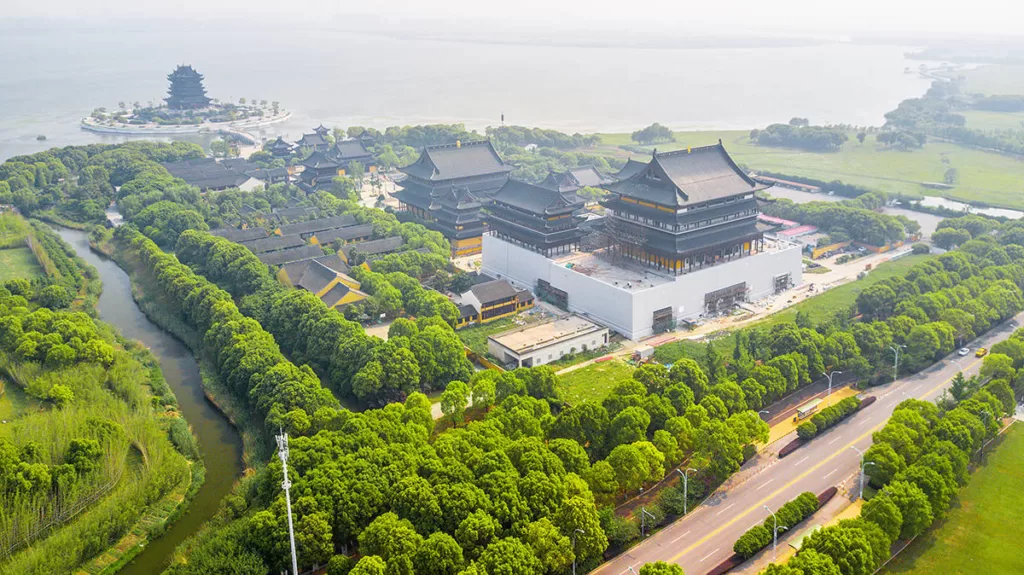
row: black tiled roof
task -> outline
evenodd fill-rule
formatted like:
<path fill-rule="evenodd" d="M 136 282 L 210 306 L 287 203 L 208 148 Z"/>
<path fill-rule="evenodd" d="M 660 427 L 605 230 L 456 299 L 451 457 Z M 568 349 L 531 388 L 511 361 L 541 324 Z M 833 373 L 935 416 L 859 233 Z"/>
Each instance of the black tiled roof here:
<path fill-rule="evenodd" d="M 292 220 L 305 217 L 319 212 L 318 208 L 314 207 L 297 206 L 295 207 L 288 207 L 274 210 L 268 217 L 277 220 Z"/>
<path fill-rule="evenodd" d="M 310 134 L 303 134 L 302 138 L 297 143 L 298 146 L 303 147 L 313 147 L 326 145 L 327 141 L 318 133 L 314 133 Z"/>
<path fill-rule="evenodd" d="M 498 279 L 490 282 L 475 285 L 469 289 L 481 304 L 485 306 L 492 302 L 514 297 L 519 292 L 506 280 L 502 279 Z"/>
<path fill-rule="evenodd" d="M 277 168 L 272 168 L 268 169 L 262 168 L 253 169 L 245 172 L 246 175 L 264 181 L 274 179 L 287 178 L 289 175 L 286 167 L 279 167 Z"/>
<path fill-rule="evenodd" d="M 610 191 L 640 200 L 667 206 L 682 206 L 688 204 L 705 202 L 760 190 L 765 187 L 755 182 L 739 169 L 720 143 L 716 145 L 654 154 L 650 163 L 643 169 L 632 176 L 609 186 Z"/>
<path fill-rule="evenodd" d="M 309 262 L 302 274 L 296 285 L 315 294 L 326 288 L 329 284 L 337 278 L 337 272 L 314 260 Z"/>
<path fill-rule="evenodd" d="M 324 255 L 323 250 L 316 246 L 307 246 L 298 247 L 279 251 L 258 254 L 258 259 L 268 265 L 280 265 L 291 262 L 314 258 Z"/>
<path fill-rule="evenodd" d="M 316 219 L 307 221 L 284 225 L 279 228 L 282 235 L 314 233 L 327 230 L 349 226 L 356 224 L 356 220 L 351 214 L 342 214 L 344 215 Z"/>
<path fill-rule="evenodd" d="M 556 190 L 511 179 L 492 197 L 494 202 L 501 203 L 538 215 L 545 215 L 570 211 L 584 207 L 581 202 L 575 201 L 575 196 L 569 196 Z"/>
<path fill-rule="evenodd" d="M 238 186 L 248 180 L 249 176 L 242 172 L 232 168 L 230 164 L 217 163 L 213 158 L 201 158 L 175 162 L 170 162 L 161 164 L 172 176 L 184 180 L 187 184 L 203 189 L 219 189 Z"/>
<path fill-rule="evenodd" d="M 507 166 L 487 139 L 482 141 L 426 147 L 417 162 L 400 169 L 409 176 L 431 181 L 439 181 L 493 174 L 511 173 L 513 167 Z"/>
<path fill-rule="evenodd" d="M 648 165 L 647 162 L 641 162 L 629 158 L 626 163 L 620 171 L 616 173 L 615 178 L 619 180 L 627 179 L 644 169 Z"/>
<path fill-rule="evenodd" d="M 365 146 L 362 140 L 344 140 L 337 143 L 333 150 L 335 157 L 341 161 L 347 162 L 353 160 L 358 160 L 369 157 L 372 158 L 372 154 Z"/>
<path fill-rule="evenodd" d="M 317 241 L 322 245 L 328 244 L 336 240 L 349 241 L 359 238 L 369 237 L 373 232 L 374 228 L 373 224 L 359 224 L 361 225 L 348 226 L 324 231 L 316 234 Z"/>
<path fill-rule="evenodd" d="M 563 172 L 551 172 L 540 185 L 560 192 L 574 192 L 583 187 L 602 187 L 615 182 L 615 178 L 607 176 L 592 166 L 587 166 L 568 169 Z"/>
<path fill-rule="evenodd" d="M 392 236 L 390 237 L 354 243 L 343 246 L 342 250 L 350 261 L 354 252 L 370 255 L 394 252 L 401 248 L 404 244 L 404 239 L 399 236 Z"/>
<path fill-rule="evenodd" d="M 302 161 L 302 165 L 308 169 L 312 169 L 316 170 L 338 168 L 339 164 L 335 160 L 328 158 L 323 152 L 315 151 L 308 157 Z"/>
<path fill-rule="evenodd" d="M 267 237 L 267 232 L 261 227 L 255 227 L 246 229 L 226 228 L 221 228 L 209 231 L 212 235 L 219 236 L 234 242 L 243 242 L 255 240 Z"/>
<path fill-rule="evenodd" d="M 350 270 L 349 266 L 336 254 L 332 254 L 316 258 L 315 261 L 339 273 L 347 274 Z"/>
<path fill-rule="evenodd" d="M 258 254 L 283 250 L 298 247 L 307 244 L 302 238 L 297 235 L 282 236 L 284 237 L 274 236 L 240 242 L 254 253 Z"/>

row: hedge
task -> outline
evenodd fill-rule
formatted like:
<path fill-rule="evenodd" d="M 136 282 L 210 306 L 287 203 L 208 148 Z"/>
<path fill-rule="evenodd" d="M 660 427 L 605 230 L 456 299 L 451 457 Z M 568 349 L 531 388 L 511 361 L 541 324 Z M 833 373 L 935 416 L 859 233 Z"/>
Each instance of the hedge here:
<path fill-rule="evenodd" d="M 819 503 L 818 496 L 811 492 L 804 492 L 792 500 L 786 503 L 777 510 L 774 517 L 769 516 L 763 524 L 753 527 L 743 534 L 736 542 L 733 549 L 735 553 L 745 559 L 750 558 L 773 541 L 773 531 L 777 522 L 779 527 L 791 528 L 811 515 L 818 509 Z"/>
<path fill-rule="evenodd" d="M 800 425 L 797 430 L 800 437 L 804 439 L 810 439 L 838 423 L 859 409 L 862 401 L 855 397 L 850 397 L 844 399 L 837 403 L 822 410 L 813 416 L 810 421 Z"/>

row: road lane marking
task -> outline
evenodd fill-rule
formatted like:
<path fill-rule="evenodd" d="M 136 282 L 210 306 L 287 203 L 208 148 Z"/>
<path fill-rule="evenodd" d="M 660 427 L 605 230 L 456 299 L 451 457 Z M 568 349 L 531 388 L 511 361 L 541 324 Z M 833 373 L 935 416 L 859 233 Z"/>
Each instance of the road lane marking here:
<path fill-rule="evenodd" d="M 718 512 L 717 514 L 716 512 L 716 516 L 720 515 L 728 510 L 736 504 L 734 503 L 732 503 Z"/>
<path fill-rule="evenodd" d="M 774 481 L 774 479 L 770 479 L 756 488 L 756 490 L 760 490 L 762 488 L 766 486 Z"/>
<path fill-rule="evenodd" d="M 841 436 L 838 436 L 826 444 L 829 445 L 831 445 L 837 441 L 841 439 Z"/>
<path fill-rule="evenodd" d="M 670 541 L 670 545 L 685 537 L 691 533 L 690 529 L 683 534 Z"/>
<path fill-rule="evenodd" d="M 700 545 L 705 543 L 748 515 L 761 507 L 790 487 L 801 481 L 837 457 L 849 451 L 849 447 L 860 442 L 882 427 L 888 422 L 888 417 L 885 420 L 865 432 L 840 449 L 836 450 L 832 455 L 820 461 L 809 469 L 732 519 L 721 524 L 715 529 L 709 532 L 702 538 L 665 561 L 673 563 L 678 563 L 679 559 Z M 951 376 L 924 393 L 922 397 L 926 397 L 934 393 L 951 381 L 956 376 Z M 612 561 L 608 561 L 590 573 L 593 575 L 603 570 L 605 566 L 611 565 Z M 967 371 L 982 361 L 977 359 L 962 370 Z"/>
<path fill-rule="evenodd" d="M 700 560 L 701 563 L 705 561 L 707 559 L 711 557 L 720 550 L 720 548 L 716 548 L 716 549 L 706 556 Z"/>
<path fill-rule="evenodd" d="M 798 466 L 800 465 L 809 459 L 809 456 L 806 456 L 795 464 Z"/>
<path fill-rule="evenodd" d="M 838 471 L 838 469 L 833 469 L 833 470 L 826 475 L 825 475 L 823 479 L 826 479 Z"/>

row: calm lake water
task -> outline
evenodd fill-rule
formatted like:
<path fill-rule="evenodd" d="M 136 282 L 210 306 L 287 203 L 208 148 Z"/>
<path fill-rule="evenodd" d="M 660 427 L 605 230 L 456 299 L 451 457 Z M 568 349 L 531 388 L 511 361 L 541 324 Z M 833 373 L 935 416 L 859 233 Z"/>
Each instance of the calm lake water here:
<path fill-rule="evenodd" d="M 930 83 L 916 74 L 904 74 L 904 67 L 916 68 L 921 62 L 905 60 L 903 47 L 830 43 L 800 47 L 668 48 L 587 47 L 490 43 L 416 38 L 401 34 L 364 34 L 313 27 L 255 28 L 234 25 L 168 23 L 161 28 L 121 25 L 116 28 L 23 26 L 0 29 L 0 159 L 58 146 L 96 142 L 117 142 L 120 138 L 83 133 L 76 123 L 97 107 L 116 108 L 119 101 L 160 101 L 168 87 L 165 77 L 178 63 L 190 63 L 205 75 L 209 95 L 228 101 L 242 97 L 280 101 L 295 116 L 266 134 L 296 137 L 319 122 L 329 126 L 369 125 L 382 128 L 390 125 L 461 122 L 474 129 L 498 124 L 503 113 L 507 123 L 584 132 L 630 131 L 656 121 L 674 128 L 747 129 L 802 116 L 816 123 L 882 124 L 884 114 L 905 98 L 921 95 Z"/>

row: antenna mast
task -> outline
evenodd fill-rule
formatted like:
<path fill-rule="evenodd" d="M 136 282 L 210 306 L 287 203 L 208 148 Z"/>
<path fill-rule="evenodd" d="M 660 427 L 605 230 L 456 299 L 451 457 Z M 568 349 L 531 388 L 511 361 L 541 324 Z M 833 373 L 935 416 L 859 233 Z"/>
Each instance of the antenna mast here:
<path fill-rule="evenodd" d="M 280 435 L 275 435 L 278 446 L 278 454 L 283 466 L 283 475 L 282 488 L 285 490 L 290 544 L 293 575 L 300 575 L 297 566 L 297 560 L 291 508 L 290 501 L 290 490 L 291 484 L 288 477 L 287 462 L 289 454 L 288 439 L 287 434 L 282 431 Z"/>

